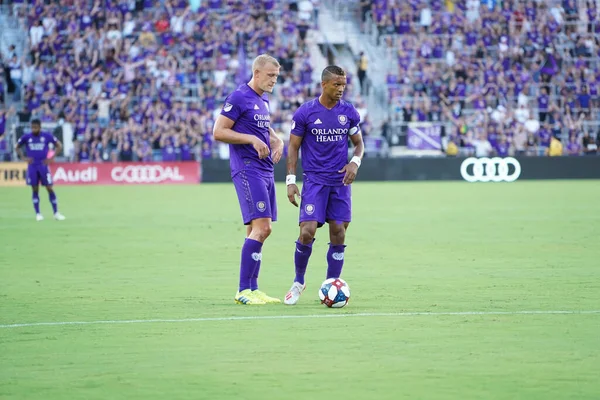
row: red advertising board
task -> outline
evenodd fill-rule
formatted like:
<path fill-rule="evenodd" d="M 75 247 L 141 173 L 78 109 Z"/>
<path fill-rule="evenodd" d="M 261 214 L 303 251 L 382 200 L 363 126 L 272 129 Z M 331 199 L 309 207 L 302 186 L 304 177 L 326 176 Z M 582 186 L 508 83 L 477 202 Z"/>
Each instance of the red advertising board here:
<path fill-rule="evenodd" d="M 56 163 L 51 165 L 54 183 L 58 185 L 127 185 L 150 184 L 196 184 L 200 182 L 200 166 L 198 162 L 133 162 L 131 163 Z"/>

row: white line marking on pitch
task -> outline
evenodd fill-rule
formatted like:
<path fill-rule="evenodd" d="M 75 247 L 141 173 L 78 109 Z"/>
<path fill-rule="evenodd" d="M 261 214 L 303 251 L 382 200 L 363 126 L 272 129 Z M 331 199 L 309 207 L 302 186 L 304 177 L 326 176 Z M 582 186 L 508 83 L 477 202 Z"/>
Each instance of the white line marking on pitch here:
<path fill-rule="evenodd" d="M 505 315 L 553 315 L 560 314 L 564 315 L 589 314 L 600 314 L 600 310 L 592 310 L 570 311 L 566 310 L 550 311 L 476 311 L 454 312 L 410 312 L 388 313 L 358 313 L 336 314 L 300 315 L 253 316 L 208 317 L 202 318 L 167 319 L 109 320 L 87 321 L 45 322 L 24 323 L 6 324 L 0 325 L 0 329 L 25 327 L 48 326 L 85 325 L 108 324 L 128 324 L 151 323 L 172 323 L 226 321 L 261 320 L 296 319 L 327 318 L 364 317 L 398 317 L 421 316 L 482 316 Z"/>

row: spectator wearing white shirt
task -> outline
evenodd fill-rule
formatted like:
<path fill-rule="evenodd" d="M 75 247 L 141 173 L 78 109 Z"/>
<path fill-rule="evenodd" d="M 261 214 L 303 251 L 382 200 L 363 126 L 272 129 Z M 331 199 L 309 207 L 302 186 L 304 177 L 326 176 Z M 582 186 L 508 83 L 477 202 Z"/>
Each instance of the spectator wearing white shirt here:
<path fill-rule="evenodd" d="M 26 86 L 28 86 L 35 78 L 35 70 L 36 66 L 32 64 L 31 60 L 27 57 L 25 59 L 25 65 L 22 70 L 22 83 Z"/>
<path fill-rule="evenodd" d="M 367 116 L 368 110 L 363 100 L 362 99 L 355 102 L 356 108 L 356 110 L 359 114 L 361 123 L 365 120 Z"/>
<path fill-rule="evenodd" d="M 305 21 L 309 21 L 312 19 L 313 13 L 313 3 L 309 0 L 303 0 L 299 2 L 298 7 L 298 18 Z"/>
<path fill-rule="evenodd" d="M 136 27 L 136 22 L 133 20 L 132 15 L 129 11 L 125 15 L 125 19 L 123 23 L 123 28 L 122 33 L 124 38 L 125 37 L 132 36 L 134 31 Z"/>
<path fill-rule="evenodd" d="M 42 25 L 44 29 L 45 34 L 47 35 L 51 35 L 54 31 L 56 27 L 57 23 L 56 19 L 51 15 L 48 13 L 47 15 L 43 17 L 42 21 Z"/>
<path fill-rule="evenodd" d="M 110 111 L 111 101 L 108 97 L 106 93 L 102 93 L 100 97 L 95 100 L 98 109 L 97 113 L 99 126 L 104 128 L 108 126 L 110 115 Z"/>
<path fill-rule="evenodd" d="M 487 135 L 484 133 L 480 133 L 477 139 L 472 140 L 471 143 L 474 148 L 476 157 L 487 157 L 491 155 L 493 151 L 493 149 L 490 143 L 487 138 Z"/>
<path fill-rule="evenodd" d="M 45 33 L 44 28 L 42 25 L 42 21 L 36 21 L 35 25 L 30 28 L 29 32 L 30 34 L 30 38 L 31 48 L 36 48 L 41 41 L 44 34 Z"/>
<path fill-rule="evenodd" d="M 115 22 L 115 24 L 109 24 L 108 29 L 109 27 L 109 29 L 106 34 L 106 38 L 112 43 L 112 47 L 116 48 L 120 48 L 120 42 L 122 38 L 122 34 L 120 30 L 119 31 L 118 26 Z"/>
<path fill-rule="evenodd" d="M 432 23 L 432 13 L 431 8 L 427 5 L 423 5 L 423 7 L 420 11 L 420 26 L 428 28 Z"/>
<path fill-rule="evenodd" d="M 175 33 L 182 33 L 184 29 L 184 26 L 185 20 L 190 10 L 189 6 L 184 10 L 186 11 L 176 10 L 174 14 L 171 14 L 170 22 L 171 30 Z"/>
<path fill-rule="evenodd" d="M 527 148 L 528 134 L 524 126 L 520 125 L 516 126 L 516 131 L 514 135 L 513 142 L 514 147 L 516 155 L 525 155 Z"/>
<path fill-rule="evenodd" d="M 466 15 L 467 18 L 471 23 L 477 21 L 475 20 L 479 19 L 480 14 L 479 11 L 481 1 L 479 0 L 467 0 L 466 4 L 467 8 Z"/>
<path fill-rule="evenodd" d="M 520 104 L 519 106 L 514 112 L 515 119 L 520 123 L 523 124 L 529 119 L 529 109 L 524 104 Z"/>
<path fill-rule="evenodd" d="M 14 85 L 14 94 L 13 101 L 18 102 L 21 100 L 22 75 L 22 68 L 21 63 L 16 56 L 13 56 L 11 60 L 8 65 L 10 69 L 10 78 Z"/>

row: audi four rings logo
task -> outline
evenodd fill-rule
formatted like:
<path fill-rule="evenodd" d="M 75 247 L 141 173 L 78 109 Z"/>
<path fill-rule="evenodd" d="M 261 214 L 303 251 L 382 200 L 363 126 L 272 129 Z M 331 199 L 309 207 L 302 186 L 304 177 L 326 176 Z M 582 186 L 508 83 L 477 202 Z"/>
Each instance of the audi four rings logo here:
<path fill-rule="evenodd" d="M 497 157 L 489 158 L 485 157 L 479 158 L 470 157 L 463 161 L 460 168 L 460 172 L 463 179 L 468 182 L 512 182 L 517 180 L 521 173 L 521 167 L 519 161 L 512 157 L 501 158 Z"/>
<path fill-rule="evenodd" d="M 138 165 L 134 166 L 127 166 L 123 167 L 119 166 L 112 169 L 111 176 L 114 181 L 132 183 L 159 183 L 165 181 L 183 181 L 184 177 L 180 175 L 178 167 L 165 167 L 158 165 Z"/>

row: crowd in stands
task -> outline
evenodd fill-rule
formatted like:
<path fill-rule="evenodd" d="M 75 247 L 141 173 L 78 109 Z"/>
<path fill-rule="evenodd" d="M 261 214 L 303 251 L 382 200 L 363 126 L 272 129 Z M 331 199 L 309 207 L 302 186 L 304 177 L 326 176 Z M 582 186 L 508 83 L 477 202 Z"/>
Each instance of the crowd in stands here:
<path fill-rule="evenodd" d="M 276 56 L 282 65 L 279 84 L 271 100 L 272 124 L 276 129 L 290 123 L 292 113 L 304 100 L 316 94 L 306 43 L 307 34 L 315 25 L 318 1 L 230 0 L 202 1 L 200 7 L 192 7 L 187 0 L 143 1 L 101 0 L 68 0 L 52 1 L 36 0 L 32 6 L 14 8 L 15 15 L 30 34 L 28 48 L 23 57 L 9 55 L 8 65 L 15 90 L 13 100 L 18 101 L 23 94 L 24 112 L 44 122 L 69 121 L 74 129 L 75 149 L 71 159 L 79 161 L 148 160 L 184 160 L 217 156 L 218 150 L 212 139 L 212 126 L 224 98 L 239 85 L 250 80 L 252 59 L 261 52 Z"/>
<path fill-rule="evenodd" d="M 281 78 L 271 102 L 273 127 L 282 132 L 289 132 L 292 112 L 306 99 L 319 93 L 319 85 L 314 80 L 305 38 L 315 26 L 320 0 L 206 0 L 198 8 L 186 0 L 12 0 L 14 17 L 28 33 L 28 45 L 22 55 L 12 46 L 0 61 L 6 72 L 5 80 L 0 72 L 0 97 L 8 84 L 14 101 L 23 101 L 23 109 L 9 110 L 0 99 L 0 139 L 8 116 L 16 112 L 45 121 L 68 121 L 74 128 L 75 148 L 71 158 L 78 161 L 165 160 L 220 156 L 227 146 L 217 146 L 211 139 L 212 124 L 226 95 L 249 79 L 251 59 L 265 51 L 277 57 L 282 65 Z M 365 31 L 372 22 L 378 45 L 385 49 L 391 69 L 386 77 L 390 116 L 383 127 L 401 122 L 404 130 L 409 122 L 440 122 L 443 126 L 443 148 L 448 154 L 503 155 L 512 154 L 545 155 L 557 138 L 564 146 L 563 154 L 596 154 L 600 139 L 600 96 L 600 23 L 595 0 L 347 0 L 361 6 Z M 353 93 L 354 71 L 349 71 L 350 88 L 346 92 Z M 362 131 L 370 133 L 370 121 L 365 117 Z M 367 113 L 363 101 L 356 101 L 362 116 Z M 0 153 L 7 142 L 0 140 Z"/>
<path fill-rule="evenodd" d="M 444 148 L 450 154 L 500 155 L 519 154 L 539 155 L 548 154 L 553 140 L 564 146 L 563 154 L 596 154 L 600 139 L 599 125 L 600 47 L 600 27 L 596 0 L 550 0 L 546 1 L 522 0 L 468 0 L 464 1 L 420 0 L 369 0 L 361 2 L 365 31 L 371 22 L 374 26 L 378 45 L 385 49 L 392 68 L 387 76 L 387 88 L 390 107 L 390 123 L 400 123 L 405 129 L 409 122 L 441 122 L 444 126 Z"/>

